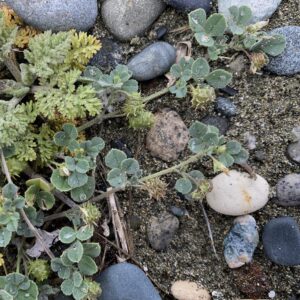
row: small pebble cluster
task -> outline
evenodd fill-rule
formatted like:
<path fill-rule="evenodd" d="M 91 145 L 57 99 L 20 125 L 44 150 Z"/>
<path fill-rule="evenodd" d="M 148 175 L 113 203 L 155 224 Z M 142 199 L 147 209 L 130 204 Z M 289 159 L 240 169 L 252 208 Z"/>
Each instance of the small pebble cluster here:
<path fill-rule="evenodd" d="M 99 3 L 95 0 L 70 0 L 66 1 L 50 0 L 5 0 L 25 22 L 41 30 L 63 31 L 75 28 L 79 31 L 87 31 L 94 26 L 100 7 L 102 20 L 113 37 L 102 39 L 102 48 L 89 63 L 109 72 L 119 63 L 124 63 L 121 42 L 128 41 L 137 36 L 143 36 L 168 5 L 181 12 L 186 13 L 198 8 L 204 8 L 208 14 L 212 8 L 211 0 L 106 0 Z M 258 297 L 265 292 L 274 297 L 271 285 L 260 266 L 255 261 L 255 251 L 259 243 L 259 231 L 254 217 L 250 215 L 263 208 L 268 203 L 270 196 L 270 186 L 264 178 L 257 174 L 253 176 L 246 173 L 232 170 L 227 173 L 221 173 L 212 179 L 213 189 L 207 196 L 207 203 L 210 208 L 218 213 L 228 216 L 235 216 L 232 227 L 224 239 L 224 256 L 229 268 L 234 269 L 236 282 L 249 297 Z M 129 263 L 121 263 L 109 267 L 96 278 L 102 289 L 101 300 L 162 300 L 157 290 L 141 269 Z M 300 230 L 298 222 L 291 216 L 279 216 L 270 220 L 261 228 L 263 249 L 266 256 L 272 263 L 283 266 L 300 266 Z M 156 113 L 155 122 L 147 136 L 146 146 L 153 156 L 167 162 L 176 161 L 186 147 L 189 139 L 187 126 L 176 112 L 171 110 L 164 110 Z M 165 74 L 176 61 L 176 48 L 167 42 L 157 41 L 148 46 L 129 60 L 127 65 L 136 80 L 147 81 Z M 293 75 L 300 72 L 300 26 L 286 26 L 271 30 L 272 34 L 282 34 L 286 37 L 287 45 L 285 50 L 281 55 L 271 58 L 265 70 L 277 75 Z M 166 251 L 180 227 L 179 219 L 189 214 L 185 208 L 172 206 L 169 212 L 165 212 L 149 221 L 147 232 L 150 245 L 155 251 Z M 279 178 L 276 188 L 275 204 L 286 207 L 300 207 L 300 173 L 292 173 Z M 262 21 L 271 17 L 280 4 L 282 0 L 218 0 L 218 8 L 221 13 L 228 14 L 228 9 L 233 5 L 248 5 L 253 11 L 253 22 Z M 230 98 L 218 97 L 215 102 L 216 115 L 207 115 L 201 121 L 206 124 L 216 126 L 224 136 L 230 126 L 230 119 L 239 114 L 239 109 Z M 225 299 L 220 291 L 209 292 L 198 283 L 178 279 L 171 287 L 171 293 L 177 300 Z M 300 137 L 298 133 L 298 138 L 287 147 L 287 155 L 293 162 L 300 163 Z M 160 28 L 156 35 L 163 36 L 166 32 L 167 28 Z M 68 299 L 61 295 L 56 299 Z M 248 148 L 254 149 L 252 144 Z M 248 135 L 248 141 L 252 135 Z"/>

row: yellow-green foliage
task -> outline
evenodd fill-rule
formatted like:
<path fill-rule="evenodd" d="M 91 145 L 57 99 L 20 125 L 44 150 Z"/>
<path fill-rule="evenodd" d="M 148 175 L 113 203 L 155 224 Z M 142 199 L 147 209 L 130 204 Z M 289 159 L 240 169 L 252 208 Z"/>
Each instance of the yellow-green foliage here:
<path fill-rule="evenodd" d="M 154 120 L 153 114 L 145 109 L 145 104 L 140 94 L 141 93 L 132 93 L 127 99 L 123 109 L 124 112 L 129 121 L 129 126 L 134 129 L 145 128 L 149 127 L 153 124 Z"/>

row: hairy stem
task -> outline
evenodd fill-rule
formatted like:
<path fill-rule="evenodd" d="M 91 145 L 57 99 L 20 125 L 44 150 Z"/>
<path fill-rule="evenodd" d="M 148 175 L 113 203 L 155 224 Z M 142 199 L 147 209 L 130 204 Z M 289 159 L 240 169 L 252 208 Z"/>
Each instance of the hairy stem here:
<path fill-rule="evenodd" d="M 146 103 L 147 103 L 166 94 L 169 93 L 169 88 L 167 88 L 169 87 L 165 88 L 148 96 L 143 98 L 143 102 Z"/>
<path fill-rule="evenodd" d="M 170 173 L 177 172 L 177 170 L 179 170 L 192 163 L 194 163 L 198 161 L 202 156 L 203 158 L 203 153 L 199 153 L 192 156 L 186 160 L 174 166 L 163 170 L 153 174 L 151 174 L 142 178 L 138 181 L 143 182 L 150 180 L 154 178 L 160 177 L 164 175 L 166 175 Z"/>

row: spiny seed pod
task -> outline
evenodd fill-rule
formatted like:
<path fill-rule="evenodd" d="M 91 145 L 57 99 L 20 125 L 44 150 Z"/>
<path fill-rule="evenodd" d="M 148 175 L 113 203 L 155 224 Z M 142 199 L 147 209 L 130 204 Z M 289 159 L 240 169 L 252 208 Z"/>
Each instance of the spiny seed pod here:
<path fill-rule="evenodd" d="M 154 122 L 154 117 L 152 113 L 148 111 L 144 110 L 138 115 L 134 117 L 130 117 L 129 120 L 129 127 L 136 129 L 148 128 L 152 126 Z"/>
<path fill-rule="evenodd" d="M 85 203 L 81 208 L 82 218 L 85 223 L 89 225 L 97 224 L 97 223 L 101 217 L 101 213 L 97 206 L 90 203 Z"/>
<path fill-rule="evenodd" d="M 47 260 L 42 259 L 38 259 L 34 261 L 30 261 L 29 266 L 29 273 L 36 281 L 41 282 L 45 280 L 49 277 L 51 270 Z"/>
<path fill-rule="evenodd" d="M 256 52 L 258 53 L 252 53 L 251 56 L 251 62 L 250 71 L 254 74 L 258 71 L 260 70 L 269 63 L 269 59 L 267 55 L 265 53 L 261 52 Z"/>
<path fill-rule="evenodd" d="M 153 197 L 155 200 L 159 200 L 163 199 L 166 193 L 167 187 L 168 185 L 163 181 L 159 178 L 152 178 L 154 179 L 147 180 L 147 181 L 143 183 L 142 189 L 146 190 L 150 196 L 151 200 Z"/>
<path fill-rule="evenodd" d="M 89 279 L 85 279 L 84 281 L 87 285 L 88 291 L 88 293 L 84 299 L 89 300 L 97 300 L 100 295 L 101 295 L 102 291 L 100 285 L 96 282 Z"/>
<path fill-rule="evenodd" d="M 214 88 L 209 86 L 199 87 L 201 86 L 193 87 L 192 85 L 190 86 L 192 98 L 192 106 L 197 109 L 201 109 L 205 108 L 205 107 L 216 99 L 216 96 Z"/>
<path fill-rule="evenodd" d="M 201 181 L 194 192 L 192 192 L 192 198 L 197 200 L 201 200 L 201 201 L 206 197 L 207 193 L 209 193 L 212 189 L 212 184 L 210 180 L 201 180 Z"/>

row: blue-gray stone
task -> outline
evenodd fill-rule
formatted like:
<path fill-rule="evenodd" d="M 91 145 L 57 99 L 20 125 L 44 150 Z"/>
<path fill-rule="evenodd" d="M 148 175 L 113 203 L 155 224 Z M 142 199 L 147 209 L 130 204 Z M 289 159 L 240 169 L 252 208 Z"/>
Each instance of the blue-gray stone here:
<path fill-rule="evenodd" d="M 242 266 L 246 263 L 252 262 L 253 255 L 258 243 L 259 239 L 259 235 L 258 233 L 255 219 L 250 215 L 246 215 L 238 217 L 234 220 L 234 224 L 230 231 L 224 240 L 224 253 L 225 259 L 227 263 L 230 268 L 237 268 Z"/>
<path fill-rule="evenodd" d="M 101 9 L 102 18 L 106 26 L 113 35 L 120 40 L 125 41 L 130 40 L 136 36 L 142 36 L 145 32 L 160 15 L 164 11 L 166 4 L 161 0 L 114 0 L 106 0 L 102 5 L 102 11 Z"/>
<path fill-rule="evenodd" d="M 144 81 L 152 79 L 164 74 L 169 71 L 170 67 L 175 63 L 176 57 L 176 51 L 174 47 L 169 44 L 165 42 L 156 42 L 147 47 L 141 52 L 132 58 L 130 60 L 127 65 L 129 69 L 133 72 L 133 78 L 139 81 Z"/>
<path fill-rule="evenodd" d="M 188 213 L 186 209 L 184 208 L 179 207 L 175 206 L 171 206 L 170 208 L 170 212 L 175 216 L 178 217 L 182 217 L 188 215 Z"/>
<path fill-rule="evenodd" d="M 293 143 L 292 143 L 288 146 L 287 153 L 290 159 L 294 161 L 295 162 L 300 163 L 300 141 L 298 141 Z"/>
<path fill-rule="evenodd" d="M 120 263 L 115 265 L 111 266 L 97 276 L 95 280 L 101 285 L 102 293 L 99 300 L 162 300 L 158 292 L 143 271 L 134 265 L 127 263 Z"/>
<path fill-rule="evenodd" d="M 276 203 L 282 206 L 296 206 L 300 205 L 300 174 L 294 174 L 296 173 L 287 175 L 279 180 L 276 187 L 277 195 Z"/>
<path fill-rule="evenodd" d="M 218 97 L 216 100 L 215 105 L 215 110 L 222 115 L 228 117 L 232 117 L 236 115 L 237 113 L 237 108 L 236 106 L 230 99 L 222 97 Z"/>
<path fill-rule="evenodd" d="M 202 117 L 201 122 L 202 122 L 207 125 L 209 125 L 217 127 L 222 135 L 225 135 L 227 131 L 229 128 L 229 123 L 227 119 L 219 116 L 207 116 L 203 118 Z"/>
<path fill-rule="evenodd" d="M 286 26 L 284 27 L 277 28 L 271 31 L 271 34 L 283 34 L 286 38 L 286 47 L 283 53 L 278 56 L 274 57 L 270 57 L 270 61 L 266 68 L 269 71 L 278 75 L 292 75 L 296 74 L 300 72 L 300 26 Z"/>
<path fill-rule="evenodd" d="M 293 266 L 300 265 L 300 229 L 295 219 L 291 217 L 278 217 L 280 218 L 275 218 L 268 222 L 264 227 L 263 237 L 262 237 L 264 249 L 266 256 L 273 262 L 280 265 L 289 266 Z"/>
<path fill-rule="evenodd" d="M 193 10 L 195 10 L 199 8 L 202 8 L 208 12 L 211 10 L 211 0 L 165 0 L 166 3 L 176 9 L 183 11 L 189 12 Z"/>
<path fill-rule="evenodd" d="M 66 31 L 71 29 L 75 29 L 79 31 L 87 31 L 94 25 L 98 12 L 97 0 L 70 0 L 66 1 L 56 0 L 17 0 L 6 0 L 6 3 L 28 24 L 43 31 L 50 30 L 57 32 L 58 31 Z"/>
<path fill-rule="evenodd" d="M 117 66 L 117 64 L 124 64 L 123 50 L 121 46 L 115 41 L 113 39 L 107 38 L 102 38 L 101 41 L 102 46 L 100 50 L 96 53 L 89 63 L 90 65 L 95 66 L 108 73 L 109 72 Z"/>

